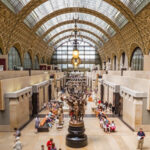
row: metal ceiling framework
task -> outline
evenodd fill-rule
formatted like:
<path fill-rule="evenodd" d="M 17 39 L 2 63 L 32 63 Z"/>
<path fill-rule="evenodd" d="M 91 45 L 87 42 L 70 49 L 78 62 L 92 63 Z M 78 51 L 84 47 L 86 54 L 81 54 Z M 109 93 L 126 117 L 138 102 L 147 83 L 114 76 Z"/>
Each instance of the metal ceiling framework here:
<path fill-rule="evenodd" d="M 70 29 L 63 30 L 52 36 L 51 39 L 50 39 L 46 42 L 48 43 L 54 39 L 61 34 L 67 32 L 72 32 L 74 28 L 68 28 Z M 89 30 L 87 30 L 83 28 L 79 28 L 78 27 L 79 31 L 86 32 L 94 36 L 98 39 L 103 43 L 104 43 L 104 40 L 99 36 L 93 32 L 92 32 Z"/>
<path fill-rule="evenodd" d="M 86 38 L 85 37 L 92 41 L 96 45 L 100 46 L 99 42 L 101 43 L 107 42 L 115 33 L 119 33 L 121 36 L 120 30 L 126 23 L 134 21 L 134 16 L 148 4 L 150 0 L 94 0 L 94 2 L 90 0 L 75 0 L 77 1 L 69 0 L 13 0 L 0 0 L 7 6 L 23 21 L 44 40 L 47 36 L 48 37 L 46 42 L 51 42 L 52 39 L 58 38 L 58 40 L 54 42 L 55 44 L 59 41 L 63 40 L 62 35 L 63 34 L 70 31 L 71 32 L 70 24 L 73 23 L 73 18 L 78 15 L 79 19 L 79 24 L 82 24 L 82 28 L 80 27 L 86 34 L 82 37 Z M 98 40 L 98 41 L 91 39 L 94 35 Z M 56 30 L 56 34 L 51 34 L 52 30 Z M 66 25 L 65 30 L 61 29 Z M 98 29 L 99 33 L 94 33 Z M 86 31 L 91 30 L 88 32 Z M 65 36 L 66 37 L 69 35 Z"/>
<path fill-rule="evenodd" d="M 53 45 L 55 45 L 59 44 L 62 40 L 67 39 L 69 40 L 71 37 L 74 37 L 74 35 L 67 35 L 60 38 L 60 39 L 56 41 Z M 94 40 L 87 36 L 83 35 L 81 35 L 83 39 L 86 39 L 92 42 L 96 47 L 97 49 L 99 46 L 99 44 Z"/>

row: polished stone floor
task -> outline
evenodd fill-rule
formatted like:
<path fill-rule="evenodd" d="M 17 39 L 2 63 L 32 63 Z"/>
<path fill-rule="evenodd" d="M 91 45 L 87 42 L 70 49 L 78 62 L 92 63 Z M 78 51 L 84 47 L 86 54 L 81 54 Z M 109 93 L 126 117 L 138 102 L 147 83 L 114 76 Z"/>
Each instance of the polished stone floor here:
<path fill-rule="evenodd" d="M 85 123 L 86 133 L 88 137 L 88 146 L 84 148 L 81 148 L 81 150 L 134 150 L 136 149 L 137 141 L 136 133 L 131 131 L 124 123 L 117 118 L 111 118 L 111 120 L 114 120 L 116 124 L 117 128 L 117 132 L 108 134 L 103 132 L 103 131 L 99 126 L 99 122 L 97 118 L 93 117 L 85 117 L 84 119 Z M 35 134 L 34 125 L 34 120 L 27 125 L 22 131 L 21 141 L 23 144 L 23 150 L 40 150 L 40 146 L 43 144 L 46 146 L 46 143 L 49 138 L 53 138 L 57 148 L 62 148 L 62 150 L 73 150 L 73 149 L 66 146 L 65 143 L 65 137 L 68 131 L 67 130 L 68 126 L 69 118 L 65 118 L 64 128 L 62 130 L 58 131 L 55 126 L 47 133 L 41 133 Z M 0 132 L 0 150 L 11 150 L 14 142 L 13 132 Z M 150 133 L 146 133 L 146 136 L 143 150 L 150 150 Z M 86 114 L 90 114 L 92 113 L 91 108 L 91 103 L 88 103 Z M 46 110 L 41 113 L 46 114 Z M 45 146 L 45 150 L 47 150 L 47 149 Z"/>

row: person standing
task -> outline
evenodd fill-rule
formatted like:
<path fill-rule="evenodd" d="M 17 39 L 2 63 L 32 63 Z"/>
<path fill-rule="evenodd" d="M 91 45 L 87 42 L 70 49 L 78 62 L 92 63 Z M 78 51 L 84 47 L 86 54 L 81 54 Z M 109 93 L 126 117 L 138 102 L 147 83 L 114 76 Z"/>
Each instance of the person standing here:
<path fill-rule="evenodd" d="M 44 150 L 44 145 L 41 145 L 41 150 Z"/>
<path fill-rule="evenodd" d="M 22 143 L 20 142 L 20 138 L 18 137 L 17 136 L 15 144 L 13 146 L 13 150 L 22 150 Z"/>
<path fill-rule="evenodd" d="M 145 136 L 145 133 L 144 133 L 142 128 L 141 127 L 137 134 L 138 138 L 138 142 L 137 149 L 143 150 L 141 149 L 143 149 L 143 145 Z"/>
<path fill-rule="evenodd" d="M 51 150 L 53 141 L 52 137 L 48 142 L 47 140 L 47 146 L 48 150 Z"/>
<path fill-rule="evenodd" d="M 35 120 L 35 125 L 36 133 L 38 133 L 38 129 L 40 125 L 40 120 L 37 116 Z"/>
<path fill-rule="evenodd" d="M 15 129 L 15 134 L 14 135 L 16 138 L 21 136 L 21 133 L 19 129 L 15 128 L 14 131 Z"/>

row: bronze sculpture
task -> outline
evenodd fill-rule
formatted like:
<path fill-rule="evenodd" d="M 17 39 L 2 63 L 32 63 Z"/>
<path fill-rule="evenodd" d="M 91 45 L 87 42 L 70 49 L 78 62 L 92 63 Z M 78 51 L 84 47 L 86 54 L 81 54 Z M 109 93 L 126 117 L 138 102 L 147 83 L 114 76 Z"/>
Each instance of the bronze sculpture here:
<path fill-rule="evenodd" d="M 65 99 L 66 101 L 69 106 L 69 114 L 71 119 L 70 119 L 69 123 L 69 127 L 68 129 L 69 133 L 66 137 L 66 144 L 71 147 L 78 148 L 83 147 L 87 145 L 87 137 L 84 133 L 85 129 L 84 127 L 84 123 L 83 119 L 85 114 L 85 107 L 87 103 L 86 101 L 87 97 L 86 92 L 87 89 L 86 84 L 83 84 L 82 79 L 81 77 L 77 76 L 78 77 L 71 78 L 71 79 L 67 84 L 67 89 L 68 95 L 66 99 Z M 80 80 L 77 79 L 80 78 Z"/>

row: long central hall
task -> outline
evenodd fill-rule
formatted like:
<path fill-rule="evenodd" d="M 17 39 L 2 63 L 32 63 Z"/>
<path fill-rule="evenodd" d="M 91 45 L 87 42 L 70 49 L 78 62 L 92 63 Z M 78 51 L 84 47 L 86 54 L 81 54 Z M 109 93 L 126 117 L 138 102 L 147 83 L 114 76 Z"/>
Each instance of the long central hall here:
<path fill-rule="evenodd" d="M 150 46 L 150 0 L 0 0 L 0 150 L 73 150 L 77 149 L 82 150 L 150 150 Z"/>

